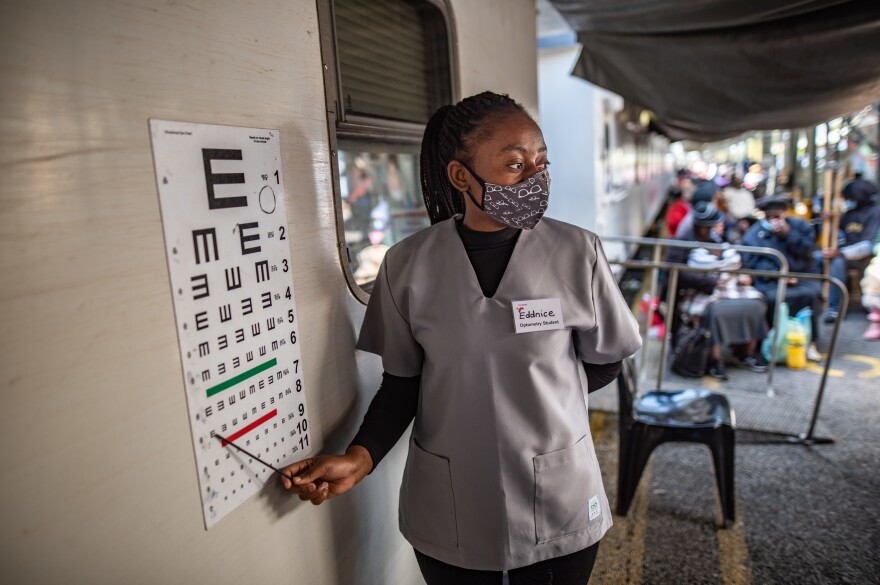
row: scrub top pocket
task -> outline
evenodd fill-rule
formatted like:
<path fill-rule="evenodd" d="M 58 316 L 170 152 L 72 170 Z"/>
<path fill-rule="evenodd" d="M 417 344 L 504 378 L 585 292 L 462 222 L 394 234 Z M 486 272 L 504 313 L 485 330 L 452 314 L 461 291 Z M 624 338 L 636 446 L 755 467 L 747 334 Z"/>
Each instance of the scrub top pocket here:
<path fill-rule="evenodd" d="M 425 451 L 413 440 L 410 445 L 410 449 L 401 497 L 401 506 L 402 520 L 408 532 L 416 535 L 426 541 L 447 548 L 458 549 L 457 527 L 450 464 L 447 458 Z"/>
<path fill-rule="evenodd" d="M 580 533 L 590 529 L 589 506 L 590 499 L 598 495 L 599 491 L 592 469 L 588 442 L 585 435 L 571 447 L 533 457 L 535 477 L 535 517 L 536 539 L 538 544 Z"/>

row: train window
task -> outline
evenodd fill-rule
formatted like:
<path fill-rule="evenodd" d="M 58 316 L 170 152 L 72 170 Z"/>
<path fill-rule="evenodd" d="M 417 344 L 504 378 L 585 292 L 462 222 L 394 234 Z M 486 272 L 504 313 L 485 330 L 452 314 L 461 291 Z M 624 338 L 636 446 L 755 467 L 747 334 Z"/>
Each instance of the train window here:
<path fill-rule="evenodd" d="M 396 152 L 363 150 L 363 146 L 344 144 L 340 148 L 338 156 L 342 219 L 348 258 L 355 282 L 362 287 L 368 286 L 374 279 L 386 251 L 393 244 L 430 225 L 419 186 L 418 152 L 414 149 L 400 149 Z"/>
<path fill-rule="evenodd" d="M 366 117 L 420 124 L 425 124 L 433 111 L 451 100 L 448 33 L 443 13 L 438 5 L 426 0 L 333 0 L 340 84 L 340 105 L 346 121 L 357 122 L 359 118 Z"/>
<path fill-rule="evenodd" d="M 337 207 L 337 222 L 342 263 L 347 269 L 346 276 L 356 297 L 365 302 L 385 253 L 391 245 L 431 224 L 424 207 L 419 181 L 418 152 L 425 124 L 435 108 L 456 100 L 457 73 L 454 67 L 454 32 L 448 0 L 324 0 L 318 2 L 329 132 Z"/>

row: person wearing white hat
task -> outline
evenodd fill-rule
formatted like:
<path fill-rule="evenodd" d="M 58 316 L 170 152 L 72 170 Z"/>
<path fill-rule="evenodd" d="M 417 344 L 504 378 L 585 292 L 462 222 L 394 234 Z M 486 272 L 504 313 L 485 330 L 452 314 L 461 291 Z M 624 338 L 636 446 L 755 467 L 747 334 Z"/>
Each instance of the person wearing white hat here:
<path fill-rule="evenodd" d="M 728 375 L 722 355 L 722 347 L 729 346 L 745 367 L 757 372 L 765 372 L 768 364 L 759 351 L 760 343 L 766 333 L 765 315 L 766 307 L 763 295 L 753 287 L 751 277 L 720 272 L 696 272 L 682 271 L 679 275 L 679 294 L 690 291 L 684 298 L 682 309 L 693 319 L 699 319 L 700 323 L 711 332 L 710 357 L 707 369 L 708 374 L 720 380 L 728 380 Z M 666 257 L 667 262 L 684 263 L 692 267 L 722 270 L 733 270 L 741 267 L 742 263 L 739 253 L 732 249 L 719 251 L 702 248 L 691 249 L 669 248 Z M 692 209 L 694 238 L 695 242 L 718 243 L 724 242 L 719 232 L 723 228 L 724 214 L 710 203 L 700 202 Z"/>

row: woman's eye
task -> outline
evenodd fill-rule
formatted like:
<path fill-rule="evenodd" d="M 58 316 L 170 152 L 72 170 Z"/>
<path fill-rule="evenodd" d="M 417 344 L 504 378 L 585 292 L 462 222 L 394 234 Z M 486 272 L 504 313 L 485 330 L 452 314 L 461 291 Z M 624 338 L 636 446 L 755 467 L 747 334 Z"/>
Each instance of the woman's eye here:
<path fill-rule="evenodd" d="M 546 161 L 541 165 L 540 165 L 542 169 L 547 169 L 551 164 L 551 162 L 550 161 Z"/>
<path fill-rule="evenodd" d="M 522 170 L 524 166 L 525 165 L 521 162 L 517 162 L 519 163 L 512 163 L 508 165 L 511 168 L 515 170 Z"/>

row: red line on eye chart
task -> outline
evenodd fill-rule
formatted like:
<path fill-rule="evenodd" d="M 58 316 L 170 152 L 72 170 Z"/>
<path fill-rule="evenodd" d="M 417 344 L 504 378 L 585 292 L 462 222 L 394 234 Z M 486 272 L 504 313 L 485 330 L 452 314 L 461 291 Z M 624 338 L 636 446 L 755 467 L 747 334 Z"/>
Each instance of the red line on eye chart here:
<path fill-rule="evenodd" d="M 277 409 L 275 409 L 243 428 L 227 437 L 226 440 L 222 440 L 221 442 L 224 447 L 231 441 L 234 441 L 251 431 L 268 421 L 277 416 Z"/>

